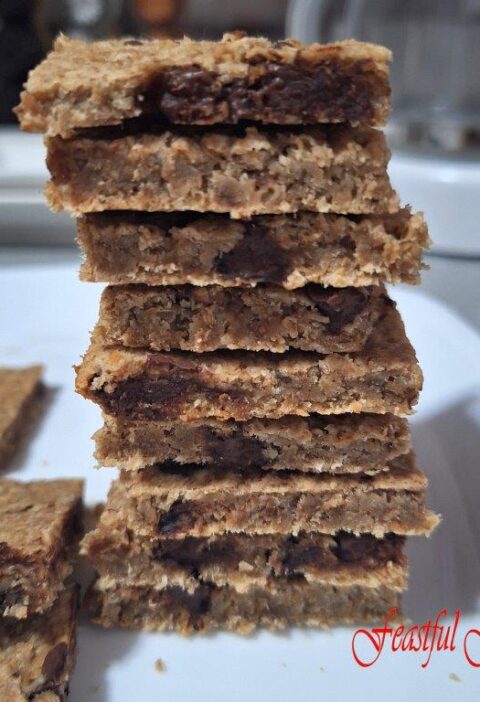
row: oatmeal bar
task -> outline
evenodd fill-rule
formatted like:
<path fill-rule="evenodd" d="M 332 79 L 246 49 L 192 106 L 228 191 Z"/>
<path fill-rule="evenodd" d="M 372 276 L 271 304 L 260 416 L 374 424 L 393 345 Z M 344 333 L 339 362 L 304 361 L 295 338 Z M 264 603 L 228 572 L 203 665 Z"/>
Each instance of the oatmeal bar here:
<path fill-rule="evenodd" d="M 60 480 L 24 482 L 3 479 L 0 483 L 0 614 L 22 619 L 36 612 L 42 612 L 51 606 L 65 586 L 65 581 L 72 571 L 72 557 L 80 536 L 83 482 L 79 480 Z"/>
<path fill-rule="evenodd" d="M 0 699 L 4 702 L 63 702 L 67 699 L 69 688 L 69 679 L 75 663 L 76 643 L 76 623 L 78 592 L 76 587 L 70 586 L 62 592 L 49 610 L 42 614 L 36 614 L 24 621 L 6 618 L 0 622 Z"/>
<path fill-rule="evenodd" d="M 398 209 L 398 199 L 390 184 L 386 170 L 389 154 L 383 133 L 372 129 L 352 129 L 345 127 L 311 127 L 300 130 L 294 128 L 218 127 L 214 129 L 190 128 L 174 128 L 137 124 L 141 132 L 129 134 L 133 128 L 116 131 L 112 128 L 69 140 L 54 136 L 47 139 L 47 162 L 52 178 L 46 189 L 47 201 L 54 211 L 66 210 L 76 215 L 105 210 L 185 210 L 227 212 L 234 218 L 249 217 L 256 214 L 277 214 L 307 210 L 356 214 L 394 212 Z"/>
<path fill-rule="evenodd" d="M 307 46 L 291 39 L 273 43 L 266 39 L 230 32 L 220 41 L 165 40 L 145 41 L 120 39 L 89 43 L 60 36 L 55 42 L 53 52 L 30 74 L 16 111 L 23 130 L 68 136 L 76 129 L 117 123 L 146 113 L 166 118 L 174 123 L 197 124 L 234 123 L 245 120 L 282 124 L 329 122 L 375 125 L 383 125 L 390 110 L 390 91 L 388 76 L 389 51 L 382 47 L 350 40 L 327 45 L 313 44 Z"/>
<path fill-rule="evenodd" d="M 311 413 L 336 414 L 365 412 L 407 414 L 415 403 L 422 384 L 422 377 L 413 349 L 407 339 L 400 316 L 392 303 L 360 353 L 325 355 L 296 351 L 280 354 L 228 351 L 199 354 L 180 351 L 164 353 L 105 346 L 94 340 L 77 372 L 76 388 L 79 393 L 100 405 L 107 414 L 132 419 L 184 420 L 188 421 L 209 417 L 244 420 L 256 417 L 277 417 L 289 414 L 306 415 Z"/>
<path fill-rule="evenodd" d="M 290 581 L 279 577 L 274 588 L 251 588 L 247 593 L 239 593 L 229 586 L 201 585 L 191 594 L 178 587 L 173 587 L 162 590 L 139 586 L 118 586 L 102 590 L 98 585 L 90 593 L 89 606 L 95 622 L 106 627 L 118 626 L 133 629 L 158 630 L 176 630 L 184 634 L 206 632 L 217 629 L 228 629 L 246 635 L 259 626 L 275 630 L 293 626 L 326 628 L 334 625 L 381 621 L 392 607 L 399 608 L 399 593 L 385 586 L 375 588 L 356 585 L 344 587 L 322 584 Z"/>
<path fill-rule="evenodd" d="M 138 470 L 155 463 L 174 461 L 179 463 L 212 464 L 229 468 L 261 468 L 269 470 L 295 470 L 307 472 L 350 473 L 375 473 L 383 470 L 390 460 L 411 450 L 410 434 L 406 420 L 390 414 L 382 415 L 362 414 L 340 415 L 311 415 L 307 417 L 288 416 L 277 419 L 254 419 L 242 422 L 208 419 L 189 422 L 135 421 L 105 416 L 105 424 L 94 436 L 96 447 L 95 457 L 101 466 L 117 466 L 125 470 Z"/>
<path fill-rule="evenodd" d="M 333 534 L 340 530 L 350 531 L 356 534 L 369 533 L 381 539 L 389 532 L 401 535 L 429 534 L 437 522 L 437 518 L 425 508 L 426 477 L 416 466 L 413 455 L 409 454 L 390 461 L 387 471 L 371 476 L 334 476 L 326 474 L 317 475 L 290 471 L 274 472 L 270 471 L 220 468 L 216 466 L 203 467 L 162 464 L 135 473 L 123 472 L 111 489 L 110 502 L 121 501 L 124 522 L 134 533 L 149 537 L 182 538 L 189 536 L 208 536 L 227 533 L 276 534 L 298 534 L 302 531 Z"/>
<path fill-rule="evenodd" d="M 121 501 L 112 500 L 108 503 L 97 528 L 86 536 L 82 544 L 83 553 L 92 563 L 99 574 L 101 584 L 110 587 L 120 581 L 125 585 L 150 586 L 156 590 L 177 585 L 191 593 L 202 583 L 212 583 L 219 586 L 228 585 L 239 592 L 244 592 L 255 586 L 267 587 L 272 578 L 282 577 L 340 586 L 357 584 L 375 587 L 383 584 L 400 591 L 406 588 L 407 568 L 404 537 L 391 535 L 379 540 L 368 534 L 357 536 L 342 531 L 332 536 L 313 533 L 301 534 L 297 536 L 228 534 L 208 537 L 177 539 L 152 539 L 133 537 L 123 522 Z"/>
<path fill-rule="evenodd" d="M 41 381 L 43 370 L 42 366 L 36 365 L 25 368 L 0 368 L 0 469 L 5 469 L 10 459 L 30 430 L 40 407 L 43 388 Z"/>
<path fill-rule="evenodd" d="M 365 343 L 386 304 L 386 291 L 381 285 L 368 288 L 327 288 L 316 285 L 309 285 L 297 291 L 287 291 L 281 288 L 260 286 L 246 289 L 215 286 L 199 287 L 192 286 L 162 287 L 132 285 L 107 287 L 103 292 L 96 334 L 103 344 L 164 351 L 175 349 L 199 352 L 215 351 L 220 349 L 281 352 L 293 349 L 326 353 L 360 351 Z"/>
<path fill-rule="evenodd" d="M 190 283 L 195 285 L 254 286 L 258 283 L 270 283 L 293 289 L 312 283 L 338 287 L 371 285 L 384 281 L 391 283 L 403 282 L 417 284 L 422 266 L 422 252 L 430 245 L 427 229 L 421 213 L 412 214 L 406 207 L 394 214 L 354 216 L 300 212 L 294 215 L 257 216 L 250 221 L 231 220 L 228 215 L 187 213 L 106 212 L 87 215 L 77 220 L 78 239 L 85 256 L 80 273 L 82 280 L 115 284 L 142 283 L 153 285 L 174 285 Z"/>

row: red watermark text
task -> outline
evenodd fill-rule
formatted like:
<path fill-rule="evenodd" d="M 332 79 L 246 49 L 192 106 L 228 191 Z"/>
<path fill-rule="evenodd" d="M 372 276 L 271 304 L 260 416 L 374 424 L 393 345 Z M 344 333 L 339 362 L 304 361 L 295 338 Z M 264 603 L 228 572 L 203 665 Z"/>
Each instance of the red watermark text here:
<path fill-rule="evenodd" d="M 352 651 L 355 662 L 363 668 L 368 668 L 374 665 L 380 658 L 383 652 L 388 649 L 395 653 L 399 651 L 404 652 L 412 652 L 422 654 L 421 668 L 427 668 L 434 653 L 441 652 L 455 651 L 457 646 L 457 637 L 461 614 L 459 610 L 455 610 L 452 620 L 446 623 L 449 613 L 446 609 L 441 610 L 434 620 L 430 620 L 420 625 L 407 626 L 395 623 L 399 616 L 397 609 L 393 608 L 387 613 L 383 626 L 370 629 L 362 628 L 355 632 L 352 639 Z M 480 629 L 472 628 L 466 632 L 461 643 L 466 661 L 475 668 L 480 668 Z"/>

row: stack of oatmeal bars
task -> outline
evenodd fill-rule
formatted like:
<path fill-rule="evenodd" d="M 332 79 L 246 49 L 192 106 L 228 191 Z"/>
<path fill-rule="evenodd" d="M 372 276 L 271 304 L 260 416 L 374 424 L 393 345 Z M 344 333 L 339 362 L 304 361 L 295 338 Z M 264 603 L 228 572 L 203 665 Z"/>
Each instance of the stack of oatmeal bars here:
<path fill-rule="evenodd" d="M 46 61 L 30 75 L 18 111 L 23 129 L 45 132 L 51 178 L 46 195 L 51 208 L 78 216 L 78 236 L 85 255 L 81 279 L 107 282 L 90 347 L 77 371 L 77 391 L 102 407 L 105 425 L 95 436 L 98 463 L 121 468 L 96 529 L 85 537 L 82 548 L 99 573 L 89 599 L 96 621 L 106 626 L 197 631 L 224 628 L 245 632 L 255 627 L 316 626 L 382 619 L 407 585 L 405 536 L 430 534 L 437 519 L 425 506 L 426 478 L 416 465 L 406 419 L 417 400 L 423 378 L 398 313 L 383 283 L 417 282 L 428 235 L 422 216 L 401 208 L 386 173 L 389 152 L 381 130 L 389 111 L 388 50 L 352 41 L 324 46 L 251 38 L 237 32 L 219 42 L 111 40 L 92 44 L 60 38 Z"/>

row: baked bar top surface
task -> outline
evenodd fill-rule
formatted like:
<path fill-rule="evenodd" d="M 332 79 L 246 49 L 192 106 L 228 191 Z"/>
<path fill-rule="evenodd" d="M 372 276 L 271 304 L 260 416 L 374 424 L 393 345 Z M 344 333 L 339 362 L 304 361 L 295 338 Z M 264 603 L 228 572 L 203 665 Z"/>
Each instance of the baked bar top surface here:
<path fill-rule="evenodd" d="M 327 288 L 311 285 L 295 292 L 267 286 L 247 289 L 214 286 L 198 287 L 194 286 L 158 287 L 132 285 L 107 287 L 102 294 L 97 332 L 104 344 L 164 351 L 175 349 L 199 352 L 214 351 L 220 349 L 283 352 L 292 348 L 323 353 L 360 351 L 384 307 L 385 289 L 380 286 L 365 288 Z"/>
<path fill-rule="evenodd" d="M 24 130 L 67 135 L 79 128 L 118 123 L 145 113 L 159 114 L 177 123 L 208 124 L 246 119 L 283 124 L 311 122 L 345 122 L 382 125 L 389 113 L 388 63 L 392 54 L 383 47 L 350 40 L 327 45 L 305 45 L 290 39 L 273 43 L 266 39 L 245 36 L 241 33 L 225 34 L 222 41 L 163 40 L 145 41 L 120 39 L 90 43 L 60 36 L 46 60 L 30 73 L 16 113 Z"/>
<path fill-rule="evenodd" d="M 240 422 L 209 419 L 188 422 L 132 421 L 105 416 L 105 425 L 94 436 L 96 447 L 95 457 L 102 466 L 117 466 L 125 470 L 138 470 L 154 463 L 172 461 L 179 463 L 211 464 L 228 467 L 259 468 L 274 470 L 290 469 L 311 472 L 354 473 L 374 473 L 385 468 L 386 462 L 410 450 L 410 434 L 406 420 L 392 415 L 368 415 L 363 413 L 343 415 L 312 415 L 308 417 L 288 416 L 277 419 L 256 419 Z"/>
<path fill-rule="evenodd" d="M 73 513 L 79 509 L 82 500 L 83 480 L 64 480 L 21 482 L 10 480 L 0 480 L 0 566 L 18 563 L 32 563 L 33 568 L 37 560 L 48 561 L 54 559 L 59 550 L 64 546 L 64 531 L 68 524 Z"/>
<path fill-rule="evenodd" d="M 68 697 L 69 677 L 74 666 L 76 637 L 76 618 L 78 595 L 77 587 L 70 587 L 61 593 L 51 609 L 40 615 L 35 615 L 21 622 L 11 619 L 3 619 L 0 623 L 0 697 L 3 702 L 25 702 L 33 700 L 37 702 L 64 702 Z"/>
<path fill-rule="evenodd" d="M 347 217 L 340 215 L 300 212 L 294 215 L 257 216 L 250 221 L 235 221 L 224 215 L 189 213 L 109 212 L 87 215 L 77 220 L 78 239 L 86 257 L 80 274 L 83 280 L 114 283 L 180 284 L 236 286 L 253 286 L 259 283 L 277 284 L 291 290 L 310 282 L 339 287 L 367 285 L 384 281 L 418 283 L 423 251 L 429 244 L 427 228 L 421 214 L 411 214 L 407 207 L 391 215 Z"/>
<path fill-rule="evenodd" d="M 76 387 L 79 393 L 101 405 L 107 414 L 135 419 L 163 419 L 182 418 L 188 421 L 208 416 L 241 420 L 265 416 L 276 417 L 288 414 L 306 415 L 313 412 L 328 414 L 367 412 L 404 414 L 409 413 L 418 396 L 422 383 L 422 376 L 412 347 L 407 339 L 401 318 L 394 305 L 390 305 L 363 348 L 359 353 L 322 355 L 305 352 L 292 351 L 281 355 L 256 352 L 213 352 L 205 355 L 183 352 L 160 353 L 103 346 L 94 339 L 82 363 L 77 369 Z"/>
<path fill-rule="evenodd" d="M 186 211 L 229 213 L 232 218 L 247 218 L 259 214 L 281 214 L 304 210 L 349 214 L 397 212 L 399 200 L 389 181 L 387 167 L 390 154 L 383 133 L 375 129 L 325 125 L 305 128 L 287 127 L 218 126 L 214 128 L 188 127 L 169 128 L 149 120 L 139 120 L 127 127 L 92 130 L 89 135 L 67 140 L 60 137 L 47 137 L 47 165 L 52 177 L 46 188 L 47 201 L 55 212 L 64 209 L 76 215 L 107 210 Z"/>

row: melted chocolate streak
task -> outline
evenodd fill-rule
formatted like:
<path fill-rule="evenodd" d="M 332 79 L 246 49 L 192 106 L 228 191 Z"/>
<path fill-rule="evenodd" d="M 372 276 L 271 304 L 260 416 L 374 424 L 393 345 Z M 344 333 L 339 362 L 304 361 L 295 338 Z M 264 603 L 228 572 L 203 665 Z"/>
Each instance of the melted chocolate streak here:
<path fill-rule="evenodd" d="M 240 241 L 229 251 L 217 257 L 213 264 L 214 270 L 226 278 L 233 278 L 240 277 L 257 282 L 267 282 L 280 284 L 288 276 L 290 263 L 289 258 L 285 251 L 272 240 L 265 229 L 256 223 L 246 224 L 246 229 Z"/>
<path fill-rule="evenodd" d="M 383 564 L 390 561 L 401 563 L 403 558 L 402 552 L 405 538 L 391 534 L 380 540 L 370 535 L 355 536 L 345 532 L 341 532 L 332 539 L 333 543 L 326 552 L 324 545 L 315 544 L 315 538 L 302 539 L 292 536 L 286 538 L 279 548 L 283 576 L 293 575 L 299 570 L 310 565 L 322 566 L 333 563 L 332 558 L 342 564 L 359 564 L 363 563 L 367 566 Z M 196 575 L 201 567 L 220 563 L 235 568 L 240 561 L 245 559 L 245 553 L 238 538 L 227 536 L 212 540 L 199 538 L 169 539 L 158 541 L 153 550 L 153 559 L 172 562 Z M 264 554 L 266 566 L 272 552 L 268 548 Z"/>
<path fill-rule="evenodd" d="M 155 380 L 142 376 L 131 378 L 118 384 L 115 391 L 108 393 L 102 390 L 96 391 L 93 394 L 100 404 L 108 412 L 118 416 L 148 419 L 166 419 L 176 414 L 177 410 L 183 406 L 187 394 L 203 394 L 213 402 L 224 392 L 219 388 L 211 388 L 195 379 L 188 372 L 186 377 L 166 377 Z M 229 393 L 229 398 L 234 399 L 238 393 L 232 389 Z"/>
<path fill-rule="evenodd" d="M 249 76 L 225 83 L 218 74 L 195 65 L 173 68 L 152 76 L 136 93 L 136 106 L 142 117 L 125 121 L 125 128 L 145 126 L 144 117 L 155 116 L 174 124 L 210 124 L 219 122 L 233 124 L 249 120 L 282 124 L 295 119 L 302 124 L 315 124 L 320 114 L 328 121 L 343 122 L 370 121 L 375 115 L 374 103 L 379 99 L 388 97 L 388 90 L 383 77 L 375 73 L 374 63 L 368 60 L 351 62 L 324 61 L 316 66 L 298 59 L 292 63 L 282 64 L 270 62 L 254 67 L 255 77 Z M 114 136 L 122 131 L 122 127 L 111 130 L 89 130 L 92 135 L 99 133 Z"/>

